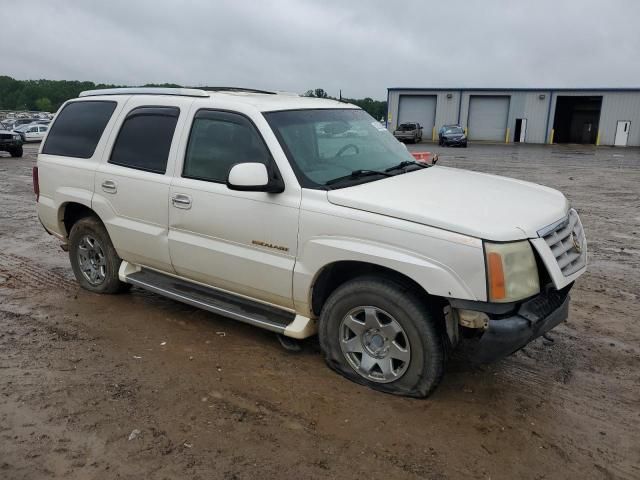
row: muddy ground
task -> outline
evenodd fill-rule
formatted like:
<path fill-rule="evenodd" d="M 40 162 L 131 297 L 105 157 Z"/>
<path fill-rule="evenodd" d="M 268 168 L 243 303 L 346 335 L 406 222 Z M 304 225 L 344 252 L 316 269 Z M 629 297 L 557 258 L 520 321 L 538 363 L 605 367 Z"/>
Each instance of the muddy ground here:
<path fill-rule="evenodd" d="M 299 355 L 283 350 L 273 335 L 136 289 L 121 296 L 98 296 L 77 288 L 66 255 L 37 222 L 31 183 L 36 147 L 30 144 L 23 159 L 0 157 L 0 479 L 174 479 L 334 478 L 401 479 L 433 478 L 640 479 L 640 150 L 584 147 L 498 146 L 479 145 L 464 149 L 444 149 L 422 145 L 417 148 L 441 151 L 441 163 L 535 181 L 563 190 L 581 213 L 589 242 L 590 271 L 575 285 L 570 320 L 550 333 L 554 343 L 540 339 L 511 357 L 489 367 L 470 367 L 459 353 L 450 362 L 442 385 L 429 400 L 413 400 L 380 394 L 348 382 L 324 366 L 315 341 L 308 341 Z"/>

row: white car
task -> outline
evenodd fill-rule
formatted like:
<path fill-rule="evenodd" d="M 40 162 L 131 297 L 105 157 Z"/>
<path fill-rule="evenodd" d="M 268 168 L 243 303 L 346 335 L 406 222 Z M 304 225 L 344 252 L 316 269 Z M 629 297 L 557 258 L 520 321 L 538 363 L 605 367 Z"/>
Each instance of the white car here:
<path fill-rule="evenodd" d="M 32 123 L 14 129 L 14 133 L 15 132 L 19 133 L 22 138 L 22 142 L 37 142 L 41 141 L 45 136 L 48 129 L 47 125 Z"/>
<path fill-rule="evenodd" d="M 477 338 L 472 360 L 487 362 L 509 355 L 567 318 L 571 286 L 586 270 L 586 240 L 578 214 L 559 191 L 522 181 L 415 162 L 405 147 L 362 109 L 336 101 L 257 91 L 146 88 L 89 91 L 61 106 L 41 147 L 33 177 L 39 218 L 45 229 L 63 242 L 79 285 L 93 292 L 117 293 L 133 285 L 297 340 L 317 334 L 328 365 L 349 379 L 384 392 L 421 397 L 433 391 L 443 375 L 448 353 L 463 334 Z M 351 130 L 364 133 L 356 136 L 343 135 Z"/>

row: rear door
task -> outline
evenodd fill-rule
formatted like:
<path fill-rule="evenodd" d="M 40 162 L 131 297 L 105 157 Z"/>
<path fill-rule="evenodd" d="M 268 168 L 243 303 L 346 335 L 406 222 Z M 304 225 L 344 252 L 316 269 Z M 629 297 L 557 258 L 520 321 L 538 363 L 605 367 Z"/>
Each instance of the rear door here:
<path fill-rule="evenodd" d="M 168 198 L 177 141 L 173 142 L 191 100 L 182 98 L 138 96 L 130 98 L 113 131 L 102 161 L 96 172 L 93 207 L 105 224 L 119 256 L 128 261 L 167 272 L 173 272 L 168 250 Z"/>
<path fill-rule="evenodd" d="M 38 139 L 41 140 L 43 139 L 46 134 L 48 127 L 43 125 L 40 125 L 38 128 Z"/>
<path fill-rule="evenodd" d="M 264 162 L 275 176 L 279 174 L 268 146 L 252 120 L 241 113 L 200 108 L 195 114 L 184 150 L 182 165 L 178 163 L 170 194 L 170 220 L 169 239 L 170 253 L 176 273 L 192 280 L 287 308 L 292 307 L 292 280 L 297 244 L 300 189 L 288 185 L 283 193 L 232 191 L 225 185 L 229 169 L 235 164 L 246 162 Z"/>

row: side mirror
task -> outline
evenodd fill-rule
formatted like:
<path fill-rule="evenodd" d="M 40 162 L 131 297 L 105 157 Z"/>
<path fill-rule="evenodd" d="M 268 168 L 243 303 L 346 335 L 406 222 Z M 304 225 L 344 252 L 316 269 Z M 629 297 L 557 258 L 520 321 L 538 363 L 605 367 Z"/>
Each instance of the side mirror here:
<path fill-rule="evenodd" d="M 279 193 L 285 190 L 282 181 L 274 181 L 269 179 L 269 173 L 266 166 L 262 163 L 242 163 L 232 166 L 228 175 L 226 184 L 229 189 L 239 191 L 250 191 L 274 193 Z"/>

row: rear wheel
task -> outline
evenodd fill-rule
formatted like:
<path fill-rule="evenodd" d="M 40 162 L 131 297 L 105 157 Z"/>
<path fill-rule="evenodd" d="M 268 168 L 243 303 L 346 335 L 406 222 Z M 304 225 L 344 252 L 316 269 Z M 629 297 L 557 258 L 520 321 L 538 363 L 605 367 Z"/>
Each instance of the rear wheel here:
<path fill-rule="evenodd" d="M 437 315 L 414 293 L 403 286 L 388 280 L 371 277 L 362 277 L 343 284 L 332 293 L 322 309 L 319 326 L 319 338 L 327 365 L 350 380 L 383 392 L 416 397 L 424 397 L 430 394 L 442 379 L 445 358 L 444 341 Z"/>
<path fill-rule="evenodd" d="M 129 285 L 119 281 L 118 272 L 122 260 L 118 257 L 104 225 L 95 217 L 86 217 L 77 221 L 71 229 L 69 237 L 69 254 L 71 265 L 78 283 L 87 290 L 98 293 L 117 293 L 128 289 Z"/>

